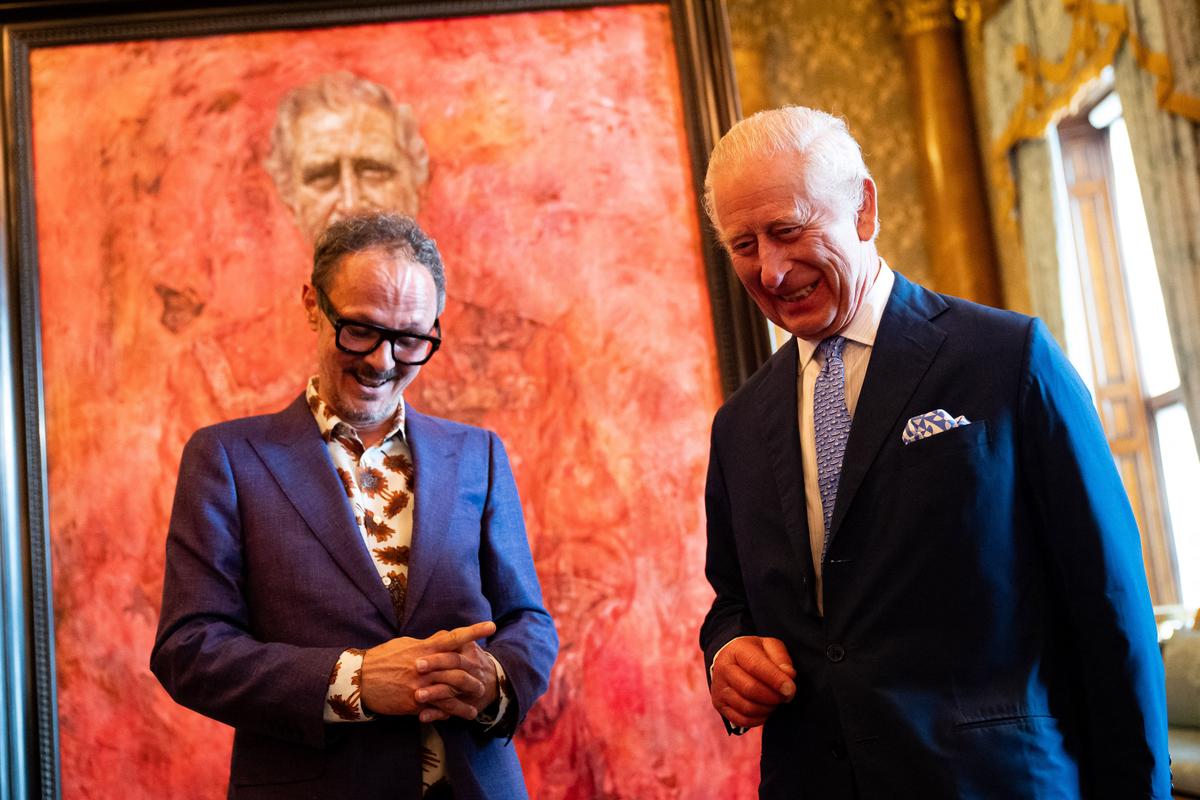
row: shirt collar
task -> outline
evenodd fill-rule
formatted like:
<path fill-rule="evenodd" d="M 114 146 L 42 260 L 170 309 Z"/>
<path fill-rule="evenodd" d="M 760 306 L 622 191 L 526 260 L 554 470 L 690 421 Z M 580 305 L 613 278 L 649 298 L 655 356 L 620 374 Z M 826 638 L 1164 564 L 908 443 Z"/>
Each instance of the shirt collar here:
<path fill-rule="evenodd" d="M 888 300 L 894 284 L 894 273 L 881 257 L 878 271 L 859 308 L 852 319 L 838 334 L 847 339 L 872 348 Z M 812 358 L 821 340 L 810 340 L 797 337 L 800 372 Z"/>
<path fill-rule="evenodd" d="M 318 376 L 311 376 L 305 392 L 306 400 L 322 436 L 328 442 L 338 435 L 348 435 L 357 440 L 359 435 L 354 427 L 341 420 L 319 395 L 318 386 Z M 398 434 L 404 438 L 405 408 L 403 401 L 398 404 L 393 424 L 382 441 L 386 441 Z"/>

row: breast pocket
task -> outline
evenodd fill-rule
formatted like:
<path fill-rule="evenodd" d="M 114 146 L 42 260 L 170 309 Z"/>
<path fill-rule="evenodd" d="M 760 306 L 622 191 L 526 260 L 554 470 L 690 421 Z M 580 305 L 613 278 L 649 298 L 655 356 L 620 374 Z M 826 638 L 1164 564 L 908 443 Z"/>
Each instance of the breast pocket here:
<path fill-rule="evenodd" d="M 901 447 L 898 456 L 898 467 L 905 469 L 953 458 L 956 454 L 968 454 L 972 451 L 984 450 L 990 441 L 987 420 L 978 420 L 923 438 Z"/>

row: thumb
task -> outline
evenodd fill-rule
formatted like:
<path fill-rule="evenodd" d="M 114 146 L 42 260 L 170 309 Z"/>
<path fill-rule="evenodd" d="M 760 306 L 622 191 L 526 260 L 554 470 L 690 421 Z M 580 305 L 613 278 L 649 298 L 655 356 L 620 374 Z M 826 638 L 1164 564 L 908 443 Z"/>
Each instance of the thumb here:
<path fill-rule="evenodd" d="M 790 656 L 784 643 L 780 639 L 769 637 L 763 637 L 761 641 L 763 649 L 768 658 L 784 672 L 794 678 L 796 673 Z"/>

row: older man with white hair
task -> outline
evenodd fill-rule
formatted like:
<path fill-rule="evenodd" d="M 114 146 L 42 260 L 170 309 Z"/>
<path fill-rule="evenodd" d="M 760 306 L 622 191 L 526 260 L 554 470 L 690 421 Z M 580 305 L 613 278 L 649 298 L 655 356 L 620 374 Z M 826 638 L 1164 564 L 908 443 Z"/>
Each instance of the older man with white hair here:
<path fill-rule="evenodd" d="M 715 229 L 741 281 L 766 316 L 794 337 L 721 408 L 714 419 L 707 489 L 708 539 L 707 575 L 717 595 L 700 631 L 714 704 L 733 733 L 764 724 L 760 795 L 764 798 L 1165 798 L 1170 797 L 1162 668 L 1142 562 L 1138 530 L 1087 391 L 1039 320 L 927 291 L 888 267 L 877 253 L 877 191 L 857 144 L 840 119 L 813 109 L 791 107 L 758 113 L 735 126 L 715 147 L 708 170 L 704 197 Z"/>

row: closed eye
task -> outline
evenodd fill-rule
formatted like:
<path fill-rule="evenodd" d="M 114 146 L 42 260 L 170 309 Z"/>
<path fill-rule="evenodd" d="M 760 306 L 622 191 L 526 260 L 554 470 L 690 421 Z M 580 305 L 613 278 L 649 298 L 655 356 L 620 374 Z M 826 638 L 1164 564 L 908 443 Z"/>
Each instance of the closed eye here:
<path fill-rule="evenodd" d="M 337 161 L 309 166 L 304 168 L 301 175 L 301 179 L 304 184 L 320 191 L 328 190 L 337 184 L 340 171 Z"/>

